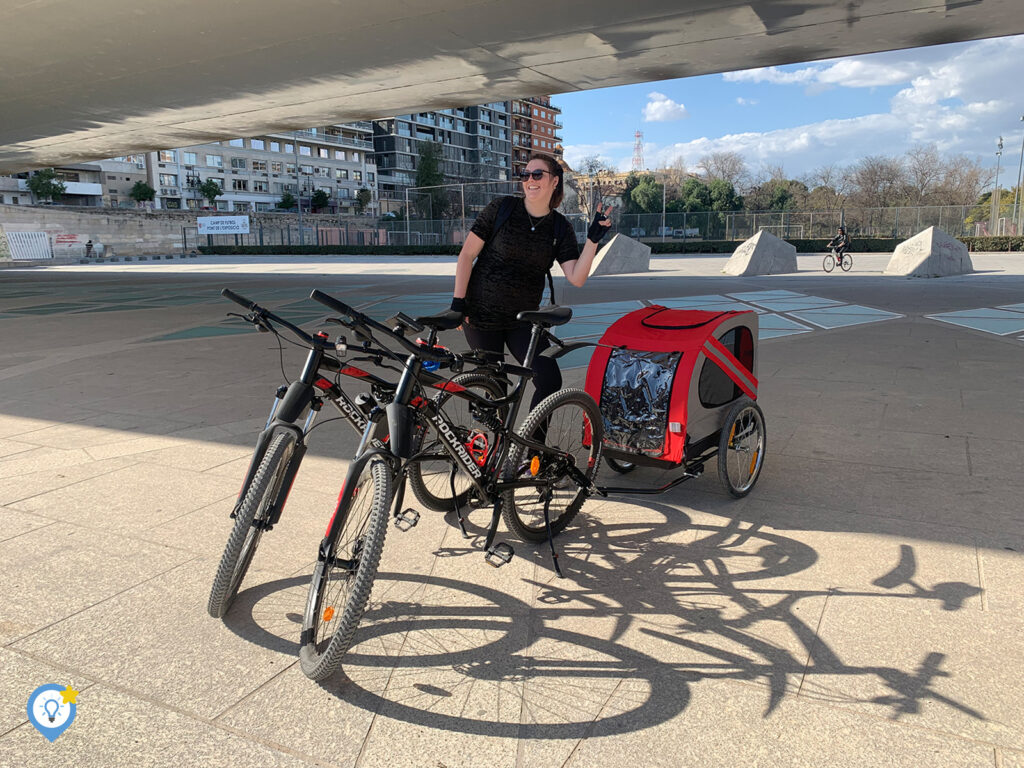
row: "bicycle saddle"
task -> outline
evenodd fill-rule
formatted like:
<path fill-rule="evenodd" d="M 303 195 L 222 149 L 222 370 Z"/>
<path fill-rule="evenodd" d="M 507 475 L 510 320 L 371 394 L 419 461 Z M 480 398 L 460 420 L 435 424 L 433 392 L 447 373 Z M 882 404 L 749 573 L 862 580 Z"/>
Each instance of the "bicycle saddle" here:
<path fill-rule="evenodd" d="M 517 314 L 516 319 L 522 321 L 548 328 L 565 324 L 572 318 L 572 309 L 568 307 L 558 306 L 550 306 L 534 311 L 524 311 Z"/>
<path fill-rule="evenodd" d="M 415 321 L 422 325 L 438 331 L 450 330 L 458 327 L 463 321 L 463 317 L 461 313 L 449 310 L 431 316 L 417 317 Z"/>

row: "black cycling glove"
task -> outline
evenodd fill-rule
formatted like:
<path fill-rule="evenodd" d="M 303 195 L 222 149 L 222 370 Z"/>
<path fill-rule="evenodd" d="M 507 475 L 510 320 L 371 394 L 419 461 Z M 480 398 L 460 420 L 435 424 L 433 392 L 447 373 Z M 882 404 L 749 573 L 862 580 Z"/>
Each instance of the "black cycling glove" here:
<path fill-rule="evenodd" d="M 611 226 L 604 226 L 599 222 L 607 221 L 608 217 L 603 213 L 597 212 L 587 232 L 587 239 L 597 245 L 610 230 Z"/>
<path fill-rule="evenodd" d="M 450 311 L 455 311 L 459 313 L 464 316 L 466 312 L 466 302 L 465 298 L 453 297 L 450 307 Z"/>

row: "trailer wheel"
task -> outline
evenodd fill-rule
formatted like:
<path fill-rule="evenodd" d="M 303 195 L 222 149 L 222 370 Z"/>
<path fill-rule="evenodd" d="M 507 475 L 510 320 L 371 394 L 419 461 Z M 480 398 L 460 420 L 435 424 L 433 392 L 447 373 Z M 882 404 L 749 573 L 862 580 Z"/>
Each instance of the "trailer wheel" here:
<path fill-rule="evenodd" d="M 636 469 L 637 465 L 634 463 L 626 461 L 622 461 L 606 456 L 605 459 L 606 464 L 614 471 L 621 474 L 626 474 Z"/>
<path fill-rule="evenodd" d="M 730 408 L 724 421 L 719 442 L 718 461 L 719 477 L 728 492 L 737 498 L 746 496 L 756 483 L 763 465 L 766 446 L 766 430 L 763 414 L 757 403 L 743 396 Z"/>

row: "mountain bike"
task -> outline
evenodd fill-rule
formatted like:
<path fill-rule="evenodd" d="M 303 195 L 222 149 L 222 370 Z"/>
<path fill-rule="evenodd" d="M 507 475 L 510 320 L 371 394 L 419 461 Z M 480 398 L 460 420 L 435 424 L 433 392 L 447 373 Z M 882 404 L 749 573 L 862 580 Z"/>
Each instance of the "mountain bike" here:
<path fill-rule="evenodd" d="M 249 310 L 246 315 L 231 314 L 253 324 L 259 330 L 285 340 L 277 327 L 284 328 L 309 351 L 297 379 L 278 388 L 264 428 L 259 437 L 230 517 L 235 520 L 211 586 L 207 609 L 210 615 L 218 619 L 226 613 L 236 596 L 264 534 L 279 523 L 292 485 L 308 447 L 308 438 L 325 402 L 331 403 L 341 413 L 339 417 L 366 439 L 360 450 L 369 445 L 380 446 L 387 442 L 386 423 L 370 421 L 372 409 L 391 400 L 397 385 L 356 365 L 365 361 L 385 368 L 387 350 L 378 350 L 368 343 L 358 341 L 351 351 L 344 336 L 332 343 L 324 330 L 311 335 L 271 311 L 226 288 L 221 295 Z M 453 483 L 435 487 L 421 477 L 413 492 L 431 493 L 422 503 L 426 506 L 465 504 L 467 492 Z M 369 389 L 351 397 L 339 384 L 344 376 Z M 494 394 L 493 382 L 470 379 L 463 386 Z M 445 379 L 424 371 L 426 387 L 448 386 Z M 426 441 L 426 432 L 421 432 L 418 439 Z M 350 355 L 343 363 L 338 354 Z"/>
<path fill-rule="evenodd" d="M 373 413 L 372 419 L 386 413 L 390 441 L 362 452 L 352 461 L 335 510 L 318 550 L 303 619 L 300 647 L 300 667 L 311 679 L 322 680 L 333 674 L 348 649 L 367 605 L 382 552 L 389 519 L 403 532 L 417 525 L 419 514 L 402 508 L 409 469 L 426 461 L 443 461 L 468 480 L 473 503 L 493 508 L 484 544 L 485 561 L 498 568 L 511 561 L 515 551 L 509 543 L 495 541 L 499 520 L 524 540 L 549 543 L 556 571 L 560 572 L 552 538 L 567 527 L 591 493 L 599 492 L 594 484 L 601 456 L 603 424 L 596 402 L 581 389 L 563 389 L 537 403 L 518 430 L 514 429 L 526 386 L 533 373 L 530 367 L 549 328 L 566 323 L 573 316 L 569 308 L 555 307 L 519 314 L 518 319 L 532 324 L 531 341 L 521 367 L 475 352 L 456 354 L 434 346 L 439 332 L 456 328 L 463 319 L 452 311 L 414 319 L 398 314 L 399 327 L 390 329 L 324 293 L 314 290 L 310 297 L 342 315 L 335 319 L 378 346 L 402 348 L 393 358 L 402 361 L 403 371 L 391 403 Z M 445 390 L 448 397 L 466 401 L 476 425 L 468 427 L 453 423 L 445 412 L 445 401 L 422 397 L 424 362 L 435 362 L 454 373 Z M 517 377 L 512 392 L 494 398 L 459 384 L 459 375 L 478 377 Z M 439 438 L 425 448 L 416 440 L 417 429 L 429 425 Z M 423 345 L 411 342 L 404 335 L 430 329 Z M 570 346 L 554 346 L 543 353 L 555 358 L 572 350 Z M 479 428 L 490 434 L 486 443 L 478 437 Z M 362 441 L 368 442 L 369 426 Z"/>
<path fill-rule="evenodd" d="M 852 256 L 847 252 L 840 253 L 837 248 L 831 248 L 830 253 L 825 256 L 823 260 L 823 268 L 826 273 L 831 273 L 838 264 L 843 271 L 849 272 L 853 264 Z"/>

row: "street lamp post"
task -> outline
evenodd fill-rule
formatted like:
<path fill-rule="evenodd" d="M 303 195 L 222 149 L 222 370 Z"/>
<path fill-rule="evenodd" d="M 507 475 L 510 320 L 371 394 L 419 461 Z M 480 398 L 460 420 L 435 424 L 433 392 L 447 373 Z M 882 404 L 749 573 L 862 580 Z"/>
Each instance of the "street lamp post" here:
<path fill-rule="evenodd" d="M 1024 229 L 1024 216 L 1021 209 L 1024 208 L 1024 193 L 1021 189 L 1022 182 L 1024 182 L 1024 176 L 1021 175 L 1024 170 L 1024 131 L 1022 131 L 1021 151 L 1018 172 L 1017 183 L 1015 191 L 1015 208 L 1017 212 L 1017 234 L 1020 235 Z M 1024 123 L 1024 114 L 1019 118 Z"/>
<path fill-rule="evenodd" d="M 999 182 L 1000 164 L 1003 147 L 1003 143 L 1002 136 L 1000 136 L 997 145 L 997 167 L 995 179 L 995 186 L 992 195 L 992 207 L 990 221 L 990 235 L 994 235 L 998 234 L 997 228 L 998 228 L 1000 194 Z"/>
<path fill-rule="evenodd" d="M 298 195 L 297 205 L 298 211 L 298 221 L 300 245 L 304 245 L 303 214 L 302 210 L 301 189 L 299 158 L 298 133 L 293 131 L 293 148 L 295 157 L 296 179 L 296 191 Z"/>

